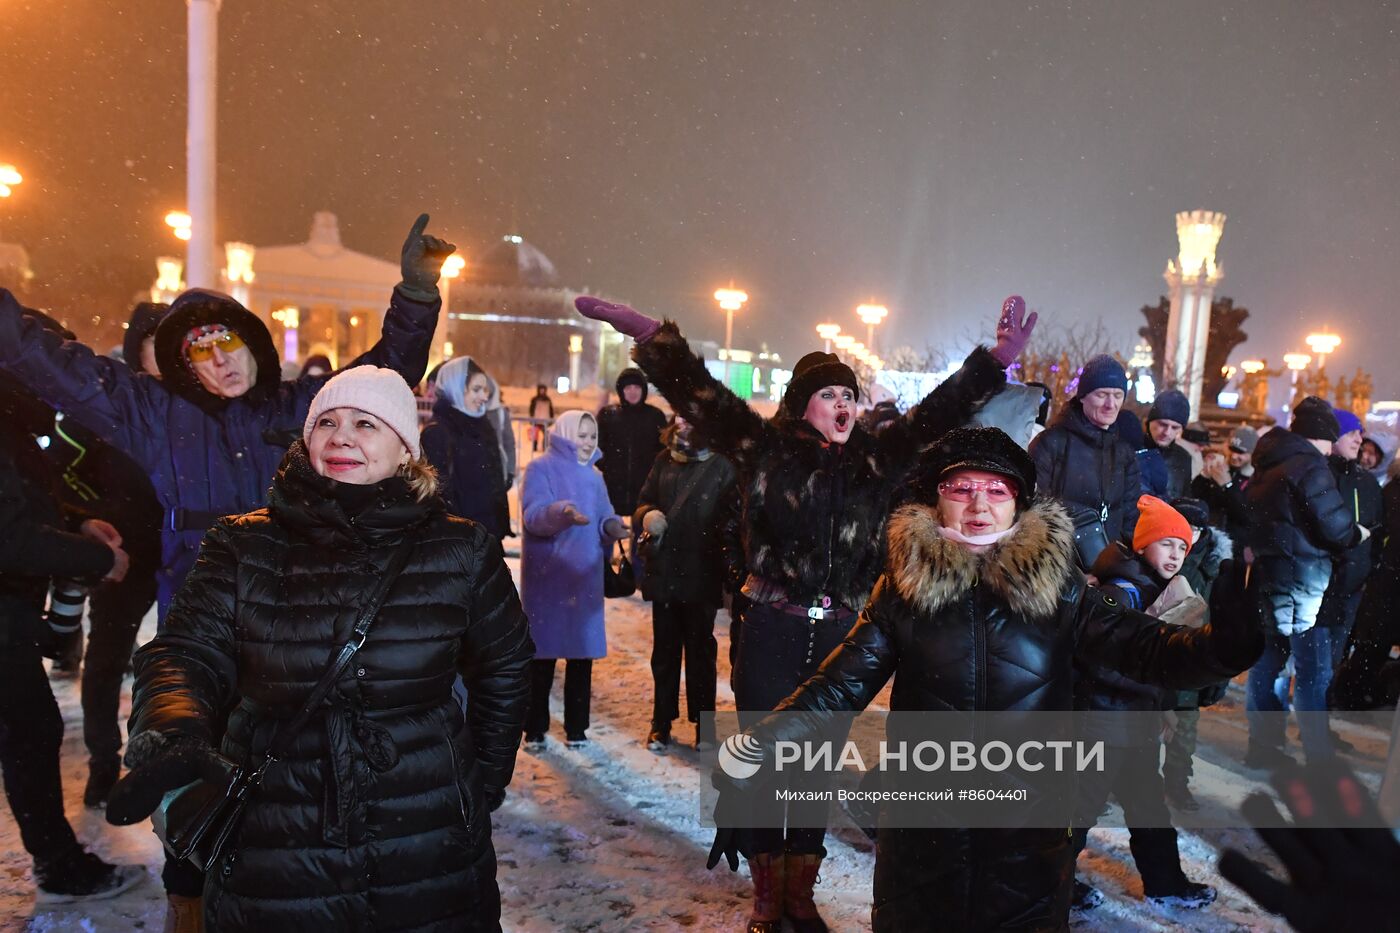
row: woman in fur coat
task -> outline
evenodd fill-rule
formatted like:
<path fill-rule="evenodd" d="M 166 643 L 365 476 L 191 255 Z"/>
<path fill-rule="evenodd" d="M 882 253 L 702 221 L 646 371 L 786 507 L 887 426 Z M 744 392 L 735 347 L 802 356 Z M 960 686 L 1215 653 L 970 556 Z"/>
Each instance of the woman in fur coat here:
<path fill-rule="evenodd" d="M 1058 501 L 1036 498 L 1036 468 L 1030 456 L 997 428 L 962 428 L 948 434 L 924 454 L 911 476 L 915 500 L 898 510 L 889 522 L 889 562 L 858 622 L 837 649 L 778 711 L 862 711 L 893 676 L 891 711 L 1051 711 L 1072 709 L 1075 662 L 1111 668 L 1143 683 L 1176 688 L 1202 687 L 1247 668 L 1262 649 L 1262 635 L 1241 616 L 1199 630 L 1170 625 L 1128 608 L 1087 585 L 1076 567 L 1072 522 Z M 872 920 L 875 931 L 926 929 L 932 922 L 947 930 L 1066 930 L 1074 863 L 1064 827 L 1011 829 L 899 828 L 882 824 L 878 833 Z M 770 716 L 746 732 L 770 751 L 778 740 L 802 742 L 822 718 Z M 724 828 L 718 831 L 711 864 L 725 854 L 733 866 L 755 830 Z M 743 787 L 716 769 L 722 800 Z"/>
<path fill-rule="evenodd" d="M 634 359 L 679 415 L 711 438 L 711 447 L 736 465 L 743 501 L 742 531 L 748 575 L 742 591 L 748 600 L 732 675 L 739 715 L 770 711 L 812 674 L 852 626 L 884 564 L 884 528 L 894 492 L 924 447 L 965 421 L 1005 384 L 1005 371 L 1026 344 L 1036 319 L 1018 295 L 1003 303 L 994 349 L 975 348 L 960 370 L 874 438 L 856 420 L 858 384 L 853 370 L 831 353 L 813 352 L 798 360 L 777 416 L 766 421 L 710 375 L 673 322 L 659 322 L 630 308 L 587 297 L 575 300 L 579 311 L 635 339 Z M 785 915 L 800 930 L 825 930 L 812 900 L 812 889 L 823 854 L 824 828 L 769 829 L 758 834 L 748 856 L 756 892 L 750 930 L 776 930 Z M 813 817 L 790 820 L 796 826 L 813 827 Z M 791 804 L 789 811 L 806 807 L 826 808 L 820 804 Z"/>

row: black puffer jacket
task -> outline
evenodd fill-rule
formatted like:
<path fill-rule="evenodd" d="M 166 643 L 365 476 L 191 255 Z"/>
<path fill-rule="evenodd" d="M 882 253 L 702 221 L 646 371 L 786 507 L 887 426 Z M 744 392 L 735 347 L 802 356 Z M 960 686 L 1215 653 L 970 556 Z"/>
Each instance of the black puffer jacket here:
<path fill-rule="evenodd" d="M 712 377 L 691 350 L 674 323 L 667 321 L 653 338 L 635 347 L 634 357 L 682 418 L 703 430 L 714 450 L 727 456 L 737 467 L 744 498 L 745 556 L 749 572 L 782 588 L 788 600 L 805 606 L 821 595 L 829 595 L 835 603 L 857 610 L 864 605 L 884 562 L 885 528 L 893 495 L 922 448 L 961 424 L 1005 383 L 1004 369 L 985 347 L 974 350 L 958 373 L 937 387 L 922 402 L 873 438 L 858 422 L 844 445 L 829 444 L 805 421 L 784 416 L 766 421 Z"/>
<path fill-rule="evenodd" d="M 1130 541 L 1138 519 L 1137 500 L 1144 490 L 1135 450 L 1114 431 L 1100 429 L 1087 419 L 1078 400 L 1065 405 L 1053 425 L 1036 437 L 1028 448 L 1037 468 L 1037 487 L 1043 495 L 1053 495 L 1072 505 L 1098 510 L 1106 505 L 1109 516 L 1105 524 L 1108 540 Z"/>
<path fill-rule="evenodd" d="M 1383 488 L 1384 519 L 1379 566 L 1366 583 L 1358 608 L 1354 627 L 1341 663 L 1328 694 L 1329 705 L 1336 709 L 1360 710 L 1396 706 L 1399 685 L 1391 678 L 1381 676 L 1381 669 L 1394 662 L 1391 656 L 1393 646 L 1400 643 L 1400 614 L 1394 610 L 1400 603 L 1400 482 L 1393 480 Z"/>
<path fill-rule="evenodd" d="M 1249 667 L 1262 649 L 1262 638 L 1247 626 L 1189 631 L 1137 613 L 1090 587 L 1074 567 L 1071 523 L 1060 504 L 1041 499 L 1022 515 L 1016 532 L 981 555 L 939 536 L 937 511 L 924 503 L 902 507 L 890 521 L 889 565 L 854 629 L 811 679 L 778 707 L 778 711 L 862 711 L 893 675 L 891 710 L 1072 710 L 1075 660 L 1115 668 L 1141 681 L 1180 688 L 1199 687 Z M 934 916 L 948 930 L 992 930 L 1020 922 L 1016 929 L 1063 929 L 1067 924 L 1071 863 L 1065 830 L 927 830 L 883 828 L 878 840 L 873 919 L 875 930 L 925 930 Z M 800 739 L 803 717 L 770 717 L 752 730 L 761 740 Z"/>
<path fill-rule="evenodd" d="M 242 762 L 267 747 L 278 719 L 292 717 L 323 672 L 402 539 L 416 540 L 408 565 L 392 587 L 360 653 L 331 695 L 326 710 L 297 736 L 287 757 L 270 768 L 222 865 L 208 875 L 205 908 L 211 930 L 492 930 L 497 910 L 488 800 L 499 796 L 511 778 L 527 700 L 527 667 L 535 649 L 499 544 L 482 527 L 446 515 L 439 499 L 419 504 L 401 478 L 349 489 L 315 474 L 299 441 L 289 451 L 270 492 L 268 509 L 222 520 L 207 534 L 197 565 L 176 597 L 165 632 L 139 651 L 131 729 L 133 754 L 147 733 L 183 733 L 209 741 L 222 711 L 235 702 L 221 747 L 225 757 Z M 451 692 L 456 674 L 463 675 L 470 697 L 466 721 Z"/>
<path fill-rule="evenodd" d="M 509 509 L 500 444 L 495 430 L 487 416 L 473 417 L 455 408 L 449 399 L 440 396 L 433 406 L 433 419 L 421 432 L 422 453 L 438 472 L 442 497 L 450 513 L 479 522 L 500 540 L 510 532 Z"/>
<path fill-rule="evenodd" d="M 636 369 L 626 369 L 618 378 L 616 387 L 620 400 L 626 384 L 640 384 L 642 396 L 638 403 L 630 404 L 623 400 L 602 409 L 598 415 L 598 449 L 602 453 L 597 467 L 603 474 L 610 500 L 617 515 L 630 515 L 635 510 L 639 493 L 657 455 L 664 448 L 660 435 L 666 424 L 666 417 L 660 409 L 646 402 L 648 390 L 645 380 Z"/>
<path fill-rule="evenodd" d="M 1246 540 L 1255 557 L 1249 586 L 1262 611 L 1278 625 L 1306 626 L 1315 622 L 1319 604 L 1330 580 L 1333 555 L 1356 545 L 1362 537 L 1348 504 L 1343 501 L 1326 458 L 1304 438 L 1281 427 L 1270 431 L 1259 441 L 1252 459 L 1257 472 L 1244 493 L 1251 518 Z"/>
<path fill-rule="evenodd" d="M 681 603 L 720 606 L 726 567 L 721 546 L 724 526 L 728 518 L 728 494 L 736 479 L 733 465 L 721 455 L 707 451 L 704 459 L 693 457 L 679 461 L 669 449 L 658 456 L 641 491 L 632 526 L 640 532 L 648 512 L 659 511 L 666 517 L 666 529 L 659 541 L 652 539 L 646 548 L 645 577 L 641 586 L 647 599 L 663 603 Z"/>
<path fill-rule="evenodd" d="M 1114 669 L 1091 663 L 1077 662 L 1075 687 L 1076 709 L 1093 713 L 1153 712 L 1162 709 L 1163 694 L 1158 687 L 1139 682 Z M 1131 610 L 1144 611 L 1155 602 L 1165 585 L 1145 562 L 1120 542 L 1115 542 L 1100 555 L 1092 569 L 1100 590 Z M 1102 738 L 1113 747 L 1155 743 L 1157 731 L 1144 728 L 1146 717 L 1110 716 L 1086 716 L 1083 734 L 1085 738 Z"/>
<path fill-rule="evenodd" d="M 1378 562 L 1373 555 L 1378 554 L 1384 519 L 1384 509 L 1381 488 L 1373 476 L 1356 462 L 1335 454 L 1327 458 L 1342 500 L 1355 521 L 1372 531 L 1372 536 L 1334 557 L 1331 579 L 1319 611 L 1317 624 L 1331 628 L 1344 627 L 1355 610 L 1359 594 Z"/>

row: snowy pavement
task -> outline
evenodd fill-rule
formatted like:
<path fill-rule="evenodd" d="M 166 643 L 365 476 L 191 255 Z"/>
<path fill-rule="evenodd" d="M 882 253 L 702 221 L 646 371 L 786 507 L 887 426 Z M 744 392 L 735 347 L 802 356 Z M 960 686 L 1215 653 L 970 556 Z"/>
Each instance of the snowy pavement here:
<path fill-rule="evenodd" d="M 521 753 L 506 803 L 493 817 L 506 931 L 742 930 L 750 889 L 746 872 L 704 871 L 704 861 L 714 832 L 700 823 L 699 793 L 710 763 L 684 746 L 659 756 L 644 749 L 651 700 L 649 606 L 634 598 L 608 603 L 609 657 L 594 664 L 591 745 L 577 750 L 564 748 L 559 706 L 562 677 L 556 679 L 552 730 L 546 748 L 538 754 Z M 116 829 L 80 803 L 86 768 L 76 682 L 53 682 L 67 726 L 62 756 L 67 811 L 80 837 L 108 860 L 146 863 L 152 879 L 117 899 L 40 910 L 34 905 L 30 864 L 7 806 L 0 803 L 0 931 L 119 931 L 160 929 L 164 903 L 158 877 L 161 852 L 148 824 Z M 1219 849 L 1228 844 L 1267 858 L 1265 849 L 1247 829 L 1182 832 L 1181 849 L 1188 876 L 1220 887 L 1220 900 L 1206 911 L 1161 911 L 1146 904 L 1128 848 L 1127 830 L 1094 830 L 1079 865 L 1081 876 L 1105 891 L 1106 904 L 1073 923 L 1075 930 L 1186 931 L 1269 930 L 1286 928 L 1220 879 L 1214 868 Z M 829 857 L 822 868 L 817 898 L 833 930 L 868 930 L 874 856 L 872 846 L 843 816 L 828 838 Z M 1194 790 L 1208 807 L 1234 808 L 1241 793 L 1237 762 L 1242 758 L 1242 738 L 1224 727 L 1204 734 Z M 727 617 L 720 613 L 720 707 L 729 706 Z M 693 736 L 688 725 L 678 722 L 677 738 L 688 742 Z M 143 640 L 153 634 L 153 616 L 142 631 Z"/>

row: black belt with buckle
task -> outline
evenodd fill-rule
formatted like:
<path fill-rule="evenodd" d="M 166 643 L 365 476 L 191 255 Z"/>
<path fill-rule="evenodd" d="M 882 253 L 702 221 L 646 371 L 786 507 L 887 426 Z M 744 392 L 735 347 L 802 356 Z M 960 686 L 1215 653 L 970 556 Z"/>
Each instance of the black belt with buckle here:
<path fill-rule="evenodd" d="M 196 510 L 180 508 L 172 508 L 167 510 L 164 525 L 165 529 L 173 532 L 192 531 L 206 531 L 226 515 L 237 514 L 237 510 Z"/>
<path fill-rule="evenodd" d="M 854 617 L 856 613 L 847 607 L 839 606 L 824 607 L 818 604 L 804 606 L 785 601 L 778 601 L 770 604 L 784 613 L 805 617 L 813 621 L 837 620 Z"/>

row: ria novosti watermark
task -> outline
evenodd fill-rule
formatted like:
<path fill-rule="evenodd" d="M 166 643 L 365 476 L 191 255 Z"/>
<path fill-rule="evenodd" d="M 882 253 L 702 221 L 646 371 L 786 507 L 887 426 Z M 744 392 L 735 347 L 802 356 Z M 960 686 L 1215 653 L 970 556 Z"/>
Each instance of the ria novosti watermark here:
<path fill-rule="evenodd" d="M 1196 728 L 1201 740 L 1192 788 L 1203 805 L 1199 811 L 1169 811 L 1162 805 L 1162 784 L 1124 767 L 1144 754 L 1157 754 L 1180 722 L 1159 713 L 987 712 L 871 713 L 758 713 L 741 715 L 752 734 L 740 730 L 739 713 L 718 713 L 715 733 L 724 738 L 712 760 L 735 826 L 825 826 L 842 811 L 863 827 L 1022 827 L 1123 826 L 1123 811 L 1168 814 L 1158 824 L 1189 828 L 1243 827 L 1239 806 L 1251 792 L 1271 792 L 1268 772 L 1244 766 L 1245 738 L 1271 729 L 1298 747 L 1298 725 L 1285 714 L 1245 714 L 1239 707 L 1202 710 Z M 1388 768 L 1396 773 L 1390 783 L 1400 811 L 1400 759 L 1390 755 L 1392 712 L 1332 722 L 1357 748 L 1346 761 L 1369 790 L 1379 792 Z M 701 787 L 701 816 L 709 822 L 717 796 L 706 779 Z M 1110 786 L 1116 805 L 1101 813 L 1104 786 Z M 1387 818 L 1400 824 L 1400 812 L 1388 812 Z"/>

